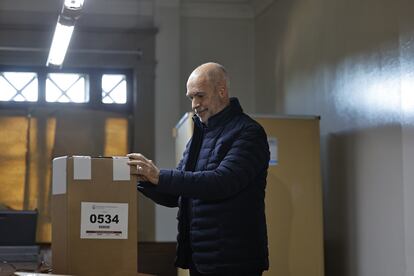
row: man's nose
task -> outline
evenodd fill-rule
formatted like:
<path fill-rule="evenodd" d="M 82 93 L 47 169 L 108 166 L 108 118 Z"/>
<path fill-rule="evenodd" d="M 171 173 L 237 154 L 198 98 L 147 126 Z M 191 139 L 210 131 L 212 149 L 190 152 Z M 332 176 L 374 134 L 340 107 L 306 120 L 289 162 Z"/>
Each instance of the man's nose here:
<path fill-rule="evenodd" d="M 200 102 L 196 101 L 196 99 L 193 99 L 192 102 L 192 108 L 193 110 L 199 107 L 199 103 Z"/>

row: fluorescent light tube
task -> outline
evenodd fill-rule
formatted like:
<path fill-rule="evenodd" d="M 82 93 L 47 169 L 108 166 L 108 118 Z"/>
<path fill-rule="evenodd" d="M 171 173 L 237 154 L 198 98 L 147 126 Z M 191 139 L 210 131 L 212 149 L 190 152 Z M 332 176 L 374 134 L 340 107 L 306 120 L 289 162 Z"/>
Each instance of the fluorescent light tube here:
<path fill-rule="evenodd" d="M 85 0 L 65 0 L 64 3 L 64 7 L 65 7 L 72 10 L 78 10 L 82 9 L 84 1 Z"/>
<path fill-rule="evenodd" d="M 54 66 L 61 66 L 63 62 L 69 45 L 74 28 L 74 26 L 70 26 L 62 25 L 58 20 L 55 30 L 47 62 L 47 66 L 53 65 Z"/>

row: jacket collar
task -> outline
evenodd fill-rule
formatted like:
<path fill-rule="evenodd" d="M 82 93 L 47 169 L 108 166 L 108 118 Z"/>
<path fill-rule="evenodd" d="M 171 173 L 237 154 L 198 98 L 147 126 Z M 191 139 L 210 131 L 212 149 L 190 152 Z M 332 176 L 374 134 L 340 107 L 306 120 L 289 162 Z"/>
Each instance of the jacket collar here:
<path fill-rule="evenodd" d="M 223 110 L 212 116 L 208 119 L 208 125 L 203 124 L 197 116 L 198 115 L 193 115 L 193 120 L 196 126 L 199 127 L 203 127 L 211 129 L 225 124 L 227 123 L 227 121 L 236 115 L 241 114 L 243 111 L 241 106 L 237 98 L 236 97 L 232 97 L 228 106 L 226 106 Z"/>

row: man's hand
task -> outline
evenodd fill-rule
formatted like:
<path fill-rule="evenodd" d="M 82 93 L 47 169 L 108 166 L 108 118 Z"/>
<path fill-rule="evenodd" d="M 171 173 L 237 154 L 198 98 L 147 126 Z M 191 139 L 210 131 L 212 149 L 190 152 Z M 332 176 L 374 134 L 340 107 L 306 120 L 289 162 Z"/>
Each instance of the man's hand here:
<path fill-rule="evenodd" d="M 160 171 L 156 165 L 152 162 L 152 160 L 147 159 L 145 156 L 139 153 L 129 153 L 131 154 L 127 154 L 127 157 L 131 160 L 127 161 L 130 166 L 136 166 L 138 177 L 139 180 L 148 181 L 156 185 L 158 184 L 159 180 L 159 175 Z"/>

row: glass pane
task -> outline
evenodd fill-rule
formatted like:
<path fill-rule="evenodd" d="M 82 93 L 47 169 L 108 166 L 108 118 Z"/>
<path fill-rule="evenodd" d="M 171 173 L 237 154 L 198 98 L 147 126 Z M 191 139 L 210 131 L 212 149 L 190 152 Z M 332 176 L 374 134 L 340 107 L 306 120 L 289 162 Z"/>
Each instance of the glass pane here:
<path fill-rule="evenodd" d="M 22 209 L 24 206 L 25 180 L 27 145 L 27 136 L 28 120 L 26 116 L 17 117 L 0 116 L 0 173 L 1 177 L 0 194 L 0 202 L 9 207 L 15 209 Z"/>
<path fill-rule="evenodd" d="M 125 75 L 115 74 L 104 74 L 102 77 L 102 102 L 108 104 L 125 104 L 127 101 L 127 84 Z"/>
<path fill-rule="evenodd" d="M 125 156 L 128 152 L 128 120 L 125 118 L 107 118 L 105 121 L 105 135 L 104 156 Z"/>
<path fill-rule="evenodd" d="M 36 81 L 33 81 L 28 85 L 26 87 L 22 92 L 22 95 L 29 101 L 34 102 L 38 100 L 38 87 L 37 78 Z"/>
<path fill-rule="evenodd" d="M 56 85 L 51 80 L 47 79 L 46 80 L 46 85 L 47 89 L 46 100 L 48 102 L 56 102 L 61 95 L 62 93 Z"/>
<path fill-rule="evenodd" d="M 18 101 L 23 102 L 25 101 L 34 102 L 38 100 L 38 79 L 36 73 L 26 72 L 0 72 L 0 101 Z"/>
<path fill-rule="evenodd" d="M 60 73 L 52 73 L 48 75 L 46 81 L 46 102 L 69 102 L 84 103 L 89 101 L 89 94 L 87 88 L 87 74 Z"/>
<path fill-rule="evenodd" d="M 80 79 L 76 81 L 72 87 L 67 90 L 67 94 L 70 99 L 72 99 L 72 101 L 78 103 L 86 102 L 89 100 L 88 99 L 85 92 L 83 93 L 79 93 L 79 91 L 85 91 L 85 78 L 80 78 Z"/>
<path fill-rule="evenodd" d="M 10 83 L 2 76 L 0 78 L 0 100 L 3 101 L 11 101 L 13 96 L 16 94 L 16 91 Z"/>

